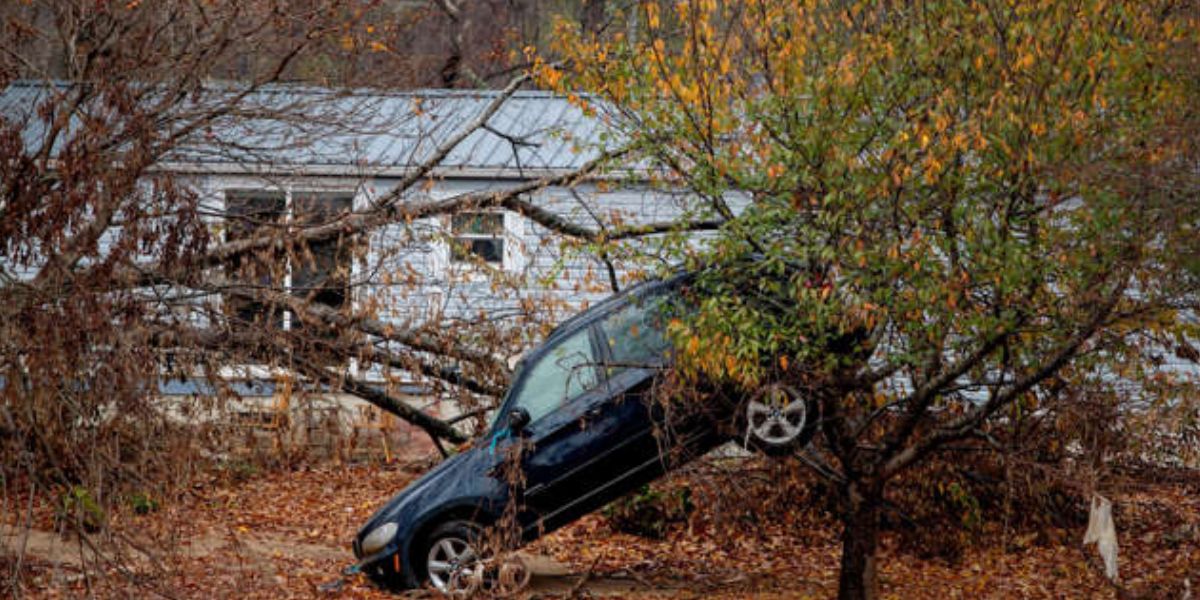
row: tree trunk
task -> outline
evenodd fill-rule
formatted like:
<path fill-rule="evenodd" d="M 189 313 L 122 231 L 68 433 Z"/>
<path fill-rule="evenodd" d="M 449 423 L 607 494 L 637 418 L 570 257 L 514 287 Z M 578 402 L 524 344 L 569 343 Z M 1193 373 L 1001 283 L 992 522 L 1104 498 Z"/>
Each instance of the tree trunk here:
<path fill-rule="evenodd" d="M 878 542 L 881 495 L 877 494 L 862 495 L 852 486 L 846 497 L 846 510 L 843 514 L 842 555 L 840 570 L 838 600 L 875 600 L 878 596 L 878 587 L 876 561 L 876 553 Z"/>
<path fill-rule="evenodd" d="M 580 13 L 581 28 L 585 34 L 594 36 L 602 32 L 605 26 L 606 12 L 606 0 L 584 0 Z"/>

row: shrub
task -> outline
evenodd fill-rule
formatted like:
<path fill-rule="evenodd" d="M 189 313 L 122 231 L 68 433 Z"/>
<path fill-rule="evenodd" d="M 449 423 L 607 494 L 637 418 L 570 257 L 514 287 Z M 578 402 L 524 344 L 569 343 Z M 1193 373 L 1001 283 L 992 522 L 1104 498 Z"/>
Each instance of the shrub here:
<path fill-rule="evenodd" d="M 685 486 L 669 489 L 648 485 L 643 487 L 636 493 L 628 495 L 611 503 L 603 510 L 613 530 L 654 539 L 662 539 L 673 524 L 685 522 L 694 509 L 690 487 Z"/>

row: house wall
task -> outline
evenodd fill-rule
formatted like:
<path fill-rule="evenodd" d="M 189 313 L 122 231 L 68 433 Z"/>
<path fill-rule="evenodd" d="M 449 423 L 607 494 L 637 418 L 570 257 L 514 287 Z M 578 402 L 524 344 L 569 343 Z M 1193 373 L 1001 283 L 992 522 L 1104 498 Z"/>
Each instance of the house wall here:
<path fill-rule="evenodd" d="M 367 252 L 353 264 L 353 300 L 359 309 L 373 305 L 377 317 L 403 328 L 435 322 L 493 319 L 518 312 L 523 303 L 545 308 L 545 323 L 555 323 L 612 294 L 606 263 L 587 249 L 572 245 L 542 226 L 513 211 L 503 211 L 504 254 L 500 269 L 515 285 L 501 288 L 477 266 L 451 260 L 449 215 L 380 227 L 367 234 Z M 673 220 L 695 209 L 686 196 L 661 193 L 645 185 L 592 183 L 569 189 L 553 187 L 532 194 L 529 201 L 579 225 L 598 230 L 601 221 L 640 224 Z M 356 211 L 391 192 L 400 180 L 394 177 L 326 176 L 282 177 L 221 173 L 191 176 L 191 185 L 199 192 L 213 228 L 220 238 L 225 232 L 221 218 L 227 192 L 257 190 L 291 193 L 314 191 L 351 193 Z M 458 195 L 511 187 L 517 180 L 474 178 L 444 178 L 409 199 L 414 202 L 445 199 Z M 363 403 L 335 395 L 310 394 L 310 400 L 340 408 L 342 416 L 335 420 L 361 434 Z M 646 273 L 651 263 L 616 259 L 616 275 L 622 286 Z M 410 396 L 409 401 L 446 417 L 454 414 L 457 405 L 442 398 Z M 361 377 L 376 382 L 419 379 L 408 374 L 352 367 Z M 379 417 L 394 432 L 393 439 L 424 438 L 407 425 Z M 648 257 L 655 256 L 658 239 L 632 241 L 627 245 Z M 271 393 L 259 403 L 258 409 L 268 416 L 276 407 Z M 254 375 L 230 373 L 233 380 L 254 379 Z"/>
<path fill-rule="evenodd" d="M 361 284 L 353 294 L 359 305 L 368 300 L 377 303 L 378 317 L 401 326 L 419 324 L 430 319 L 470 320 L 482 317 L 494 318 L 517 310 L 524 302 L 547 306 L 551 320 L 560 320 L 612 293 L 606 263 L 591 251 L 568 242 L 531 220 L 511 211 L 502 211 L 504 224 L 504 255 L 500 271 L 518 283 L 515 287 L 499 287 L 480 267 L 451 260 L 449 215 L 380 227 L 368 234 L 368 252 L 354 264 L 354 280 Z M 671 220 L 695 209 L 684 196 L 661 193 L 643 185 L 605 185 L 589 184 L 570 189 L 552 187 L 532 194 L 529 200 L 576 224 L 599 230 L 599 221 L 637 224 Z M 355 209 L 365 209 L 374 200 L 391 192 L 399 180 L 395 178 L 310 177 L 288 178 L 217 174 L 196 177 L 194 183 L 212 214 L 224 211 L 224 195 L 229 190 L 339 191 L 353 194 Z M 474 178 L 468 179 L 443 179 L 410 198 L 414 202 L 443 199 L 469 193 L 511 187 L 512 180 Z M 655 252 L 656 239 L 628 243 L 630 248 L 638 247 L 642 261 L 614 259 L 617 278 L 623 284 L 645 273 Z M 213 218 L 214 227 L 220 229 L 219 219 Z"/>

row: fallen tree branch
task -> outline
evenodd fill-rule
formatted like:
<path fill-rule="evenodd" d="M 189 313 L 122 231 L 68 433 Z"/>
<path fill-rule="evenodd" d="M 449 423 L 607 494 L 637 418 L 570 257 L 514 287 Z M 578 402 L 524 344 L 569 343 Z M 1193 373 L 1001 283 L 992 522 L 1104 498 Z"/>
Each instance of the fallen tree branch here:
<path fill-rule="evenodd" d="M 306 357 L 296 354 L 287 343 L 288 339 L 282 335 L 266 341 L 282 356 L 290 355 L 291 362 L 304 376 L 355 396 L 426 431 L 429 435 L 443 438 L 455 443 L 461 443 L 469 438 L 454 428 L 452 424 L 428 414 L 389 394 L 379 387 L 359 379 L 332 372 Z M 253 349 L 264 344 L 264 337 L 223 331 L 188 329 L 178 328 L 165 332 L 160 340 L 165 346 L 176 344 L 186 347 L 227 350 L 231 348 Z"/>
<path fill-rule="evenodd" d="M 366 316 L 347 314 L 328 306 L 313 302 L 276 290 L 249 286 L 230 281 L 220 275 L 213 275 L 194 287 L 213 294 L 223 294 L 292 311 L 301 321 L 339 328 L 356 330 L 386 341 L 395 342 L 415 350 L 447 357 L 480 365 L 497 373 L 508 374 L 508 367 L 489 353 L 460 345 L 449 339 L 439 339 L 424 333 L 397 327 Z M 492 395 L 503 392 L 495 387 L 479 383 L 471 386 L 477 392 Z M 425 374 L 441 378 L 442 369 L 426 369 Z M 462 377 L 454 377 L 456 385 L 462 383 Z"/>
<path fill-rule="evenodd" d="M 455 443 L 462 443 L 470 439 L 445 421 L 431 416 L 393 397 L 377 387 L 355 378 L 345 377 L 341 382 L 342 390 L 369 402 L 425 430 L 434 439 L 435 445 L 439 438 Z"/>
<path fill-rule="evenodd" d="M 296 358 L 295 362 L 300 366 L 300 370 L 312 378 L 324 382 L 345 392 L 360 398 L 422 429 L 432 438 L 445 439 L 453 443 L 463 443 L 469 438 L 444 421 L 413 407 L 389 394 L 385 390 L 354 377 L 334 373 L 304 358 Z"/>

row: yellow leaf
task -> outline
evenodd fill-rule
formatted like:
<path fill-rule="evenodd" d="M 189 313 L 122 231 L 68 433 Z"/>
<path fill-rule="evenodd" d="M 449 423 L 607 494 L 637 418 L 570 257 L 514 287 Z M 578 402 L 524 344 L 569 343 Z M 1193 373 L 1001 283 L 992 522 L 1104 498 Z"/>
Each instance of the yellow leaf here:
<path fill-rule="evenodd" d="M 660 24 L 660 19 L 657 5 L 653 3 L 645 3 L 644 6 L 646 10 L 648 27 L 652 29 L 658 28 Z"/>

